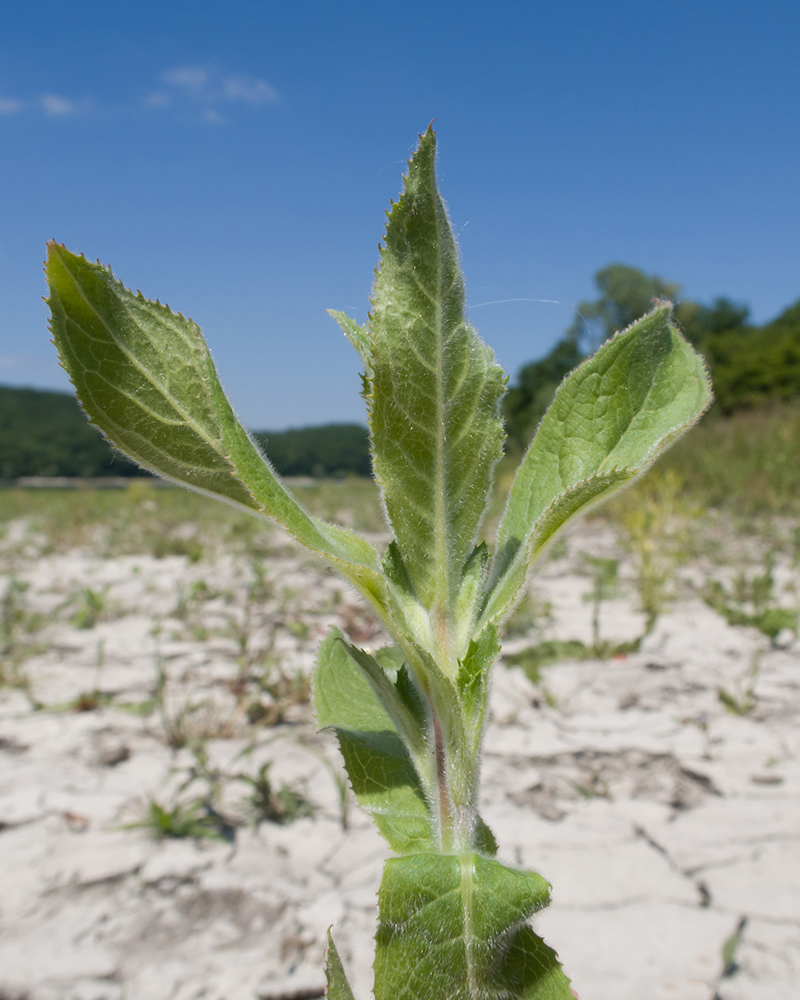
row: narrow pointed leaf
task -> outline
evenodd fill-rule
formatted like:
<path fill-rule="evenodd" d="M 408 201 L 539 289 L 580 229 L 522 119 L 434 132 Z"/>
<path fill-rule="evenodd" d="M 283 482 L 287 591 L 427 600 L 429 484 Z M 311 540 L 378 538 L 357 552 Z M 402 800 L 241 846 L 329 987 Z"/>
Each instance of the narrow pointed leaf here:
<path fill-rule="evenodd" d="M 326 1000 L 355 1000 L 329 929 L 328 934 L 328 955 L 326 969 L 326 983 L 325 996 Z"/>
<path fill-rule="evenodd" d="M 464 290 L 454 238 L 434 179 L 435 135 L 429 128 L 411 161 L 403 195 L 389 213 L 369 321 L 370 341 L 368 406 L 375 470 L 400 550 L 423 605 L 450 609 L 483 516 L 504 437 L 497 407 L 505 386 L 505 376 L 464 316 Z"/>
<path fill-rule="evenodd" d="M 469 751 L 474 754 L 478 753 L 483 734 L 486 710 L 488 703 L 490 667 L 500 653 L 500 644 L 497 628 L 490 624 L 479 637 L 471 642 L 466 655 L 461 662 L 457 682 L 458 693 L 463 712 L 465 737 L 469 744 Z"/>
<path fill-rule="evenodd" d="M 434 849 L 430 815 L 424 789 L 411 757 L 392 720 L 358 663 L 351 657 L 338 631 L 334 630 L 321 646 L 314 678 L 314 703 L 317 720 L 321 727 L 335 730 L 353 790 L 359 804 L 371 817 L 390 846 L 398 853 Z M 428 785 L 432 787 L 435 782 L 435 773 L 431 768 Z"/>
<path fill-rule="evenodd" d="M 456 648 L 460 651 L 467 648 L 472 637 L 476 621 L 479 617 L 483 607 L 490 558 L 488 548 L 485 543 L 481 543 L 473 551 L 466 562 L 457 599 L 455 620 Z"/>
<path fill-rule="evenodd" d="M 379 924 L 376 936 L 375 1000 L 543 1000 L 572 1000 L 569 984 L 554 953 L 525 925 L 528 918 L 549 902 L 549 884 L 537 873 L 518 871 L 476 854 L 454 855 L 417 854 L 387 861 L 379 894 Z"/>
<path fill-rule="evenodd" d="M 498 532 L 492 584 L 482 622 L 499 619 L 513 603 L 529 563 L 555 533 L 575 514 L 607 496 L 646 470 L 661 452 L 700 417 L 711 401 L 711 389 L 703 361 L 670 322 L 671 307 L 665 302 L 607 343 L 562 382 L 517 473 Z"/>
<path fill-rule="evenodd" d="M 214 365 L 199 328 L 189 319 L 126 289 L 108 270 L 51 242 L 46 266 L 54 341 L 87 416 L 114 446 L 145 468 L 201 492 L 210 494 L 277 520 L 301 542 L 331 560 L 364 592 L 385 618 L 387 601 L 376 552 L 369 543 L 343 528 L 337 528 L 307 514 L 285 488 L 236 417 L 221 387 Z"/>
<path fill-rule="evenodd" d="M 396 683 L 397 677 L 392 681 L 380 663 L 365 651 L 346 642 L 342 636 L 341 641 L 349 658 L 357 664 L 372 687 L 375 695 L 409 750 L 414 757 L 418 759 L 427 752 L 426 740 L 419 714 L 419 706 L 410 707 L 406 704 Z"/>
<path fill-rule="evenodd" d="M 356 350 L 365 366 L 365 371 L 369 363 L 369 357 L 370 351 L 368 330 L 366 326 L 362 326 L 343 312 L 329 309 L 328 314 L 335 319 L 351 344 Z"/>

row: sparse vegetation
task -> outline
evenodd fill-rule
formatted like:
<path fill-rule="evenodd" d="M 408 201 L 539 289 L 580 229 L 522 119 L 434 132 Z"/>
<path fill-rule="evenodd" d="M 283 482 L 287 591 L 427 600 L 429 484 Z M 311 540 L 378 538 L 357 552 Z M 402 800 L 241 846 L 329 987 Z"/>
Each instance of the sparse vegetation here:
<path fill-rule="evenodd" d="M 783 631 L 790 631 L 797 637 L 800 609 L 785 607 L 778 603 L 775 587 L 774 571 L 775 567 L 775 552 L 769 551 L 766 556 L 762 571 L 754 573 L 740 572 L 734 579 L 732 585 L 726 586 L 721 580 L 711 580 L 706 584 L 703 595 L 707 604 L 720 614 L 732 625 L 749 626 L 758 629 L 774 643 Z"/>
<path fill-rule="evenodd" d="M 208 812 L 202 798 L 176 802 L 171 805 L 162 804 L 154 798 L 149 798 L 143 816 L 140 820 L 125 824 L 125 829 L 142 829 L 155 839 L 179 839 L 183 838 L 204 839 L 225 839 L 220 822 L 218 817 Z"/>

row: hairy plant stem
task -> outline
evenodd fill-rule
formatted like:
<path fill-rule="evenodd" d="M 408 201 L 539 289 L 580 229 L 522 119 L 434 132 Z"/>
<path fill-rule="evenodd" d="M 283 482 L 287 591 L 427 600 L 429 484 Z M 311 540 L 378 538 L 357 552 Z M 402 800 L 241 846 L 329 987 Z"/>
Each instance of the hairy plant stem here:
<path fill-rule="evenodd" d="M 444 854 L 469 852 L 478 848 L 476 842 L 478 787 L 478 761 L 463 753 L 456 756 L 448 752 L 448 738 L 435 707 L 432 702 L 430 707 L 431 729 L 436 778 L 435 801 L 430 804 L 434 813 L 439 852 Z"/>
<path fill-rule="evenodd" d="M 441 853 L 447 853 L 452 850 L 454 845 L 453 812 L 448 780 L 448 764 L 441 724 L 434 708 L 431 713 L 437 786 L 437 802 L 438 836 Z"/>

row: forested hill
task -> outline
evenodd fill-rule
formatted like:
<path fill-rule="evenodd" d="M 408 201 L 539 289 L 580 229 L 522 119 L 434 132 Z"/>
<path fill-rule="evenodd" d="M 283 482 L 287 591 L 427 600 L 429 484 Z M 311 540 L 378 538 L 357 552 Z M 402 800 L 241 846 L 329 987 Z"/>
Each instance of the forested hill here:
<path fill-rule="evenodd" d="M 142 474 L 138 467 L 113 452 L 95 428 L 89 425 L 74 396 L 64 393 L 32 389 L 0 386 L 0 478 L 9 479 L 31 476 L 99 477 L 112 476 L 133 476 Z M 370 475 L 367 429 L 358 424 L 333 424 L 278 432 L 258 432 L 254 435 L 268 454 L 277 471 L 284 475 L 339 476 L 349 474 Z"/>
<path fill-rule="evenodd" d="M 6 479 L 24 476 L 68 476 L 72 477 L 133 476 L 140 472 L 136 466 L 114 454 L 95 428 L 89 425 L 74 396 L 70 394 L 32 389 L 0 386 L 0 477 Z"/>

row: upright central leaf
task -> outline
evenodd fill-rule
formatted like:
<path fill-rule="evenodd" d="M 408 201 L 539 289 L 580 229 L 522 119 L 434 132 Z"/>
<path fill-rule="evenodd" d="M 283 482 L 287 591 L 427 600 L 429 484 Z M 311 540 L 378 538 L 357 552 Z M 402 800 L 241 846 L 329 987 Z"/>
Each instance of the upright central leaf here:
<path fill-rule="evenodd" d="M 503 433 L 497 405 L 505 387 L 505 374 L 464 316 L 464 288 L 454 238 L 435 181 L 435 135 L 429 127 L 409 165 L 404 193 L 388 214 L 386 234 L 373 294 L 368 334 L 367 395 L 376 474 L 398 544 L 419 597 L 426 606 L 451 610 L 465 564 L 480 525 L 492 484 L 493 469 L 501 453 Z"/>

